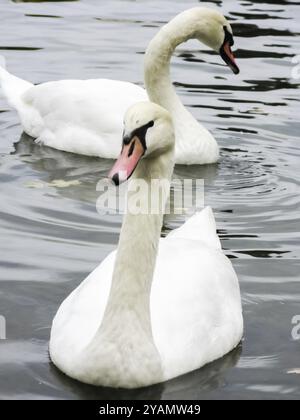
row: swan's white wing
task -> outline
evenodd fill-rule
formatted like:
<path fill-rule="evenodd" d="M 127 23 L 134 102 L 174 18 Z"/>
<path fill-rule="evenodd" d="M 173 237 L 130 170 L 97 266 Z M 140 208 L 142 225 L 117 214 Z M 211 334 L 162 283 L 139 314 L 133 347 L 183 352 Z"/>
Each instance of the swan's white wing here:
<path fill-rule="evenodd" d="M 151 313 L 154 341 L 161 356 L 165 379 L 169 379 L 200 367 L 209 362 L 221 357 L 238 345 L 242 335 L 243 325 L 240 294 L 238 280 L 230 262 L 224 255 L 221 250 L 210 248 L 198 241 L 179 238 L 175 238 L 169 241 L 162 241 L 152 289 L 151 302 Z"/>
<path fill-rule="evenodd" d="M 243 324 L 240 294 L 238 280 L 230 261 L 222 252 L 220 242 L 216 232 L 216 226 L 214 217 L 210 206 L 191 217 L 179 228 L 171 232 L 165 240 L 161 240 L 152 289 L 151 304 L 151 312 L 154 340 L 161 355 L 166 380 L 197 368 L 224 355 L 238 344 L 242 336 Z"/>
<path fill-rule="evenodd" d="M 92 271 L 89 275 L 62 303 L 54 318 L 51 331 L 50 348 L 51 357 L 55 364 L 65 366 L 74 365 L 80 354 L 84 349 L 92 340 L 102 321 L 110 290 L 116 251 L 109 254 L 96 269 Z"/>
<path fill-rule="evenodd" d="M 123 126 L 123 117 L 128 107 L 137 102 L 147 100 L 147 95 L 144 89 L 131 83 L 104 79 L 96 79 L 94 80 L 65 80 L 46 83 L 31 87 L 22 96 L 23 106 L 18 109 L 25 131 L 40 142 L 48 146 L 61 150 L 87 155 L 101 156 L 107 158 L 116 158 L 120 151 Z"/>

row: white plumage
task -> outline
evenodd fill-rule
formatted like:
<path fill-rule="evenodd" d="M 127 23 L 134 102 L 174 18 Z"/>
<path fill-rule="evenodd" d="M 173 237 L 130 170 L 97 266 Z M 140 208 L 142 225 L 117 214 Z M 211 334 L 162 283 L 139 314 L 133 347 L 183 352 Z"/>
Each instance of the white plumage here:
<path fill-rule="evenodd" d="M 71 377 L 90 384 L 132 388 L 164 381 L 198 368 L 224 355 L 239 344 L 243 331 L 243 322 L 238 279 L 228 258 L 223 254 L 217 234 L 213 213 L 210 208 L 206 207 L 165 238 L 159 239 L 163 214 L 153 215 L 135 215 L 128 213 L 124 218 L 118 250 L 111 253 L 61 305 L 53 322 L 50 344 L 50 355 L 56 366 Z M 127 134 L 135 130 L 137 121 L 141 124 L 154 120 L 154 127 L 148 130 L 146 137 L 147 152 L 135 171 L 134 180 L 143 178 L 149 183 L 155 176 L 170 179 L 173 167 L 172 160 L 174 139 L 168 115 L 161 108 L 150 103 L 136 105 L 128 112 L 125 123 Z M 168 191 L 164 191 L 164 203 L 168 196 Z M 140 199 L 147 199 L 147 194 Z"/>
<path fill-rule="evenodd" d="M 218 52 L 224 40 L 224 27 L 231 31 L 230 25 L 220 13 L 211 9 L 198 7 L 185 11 L 177 16 L 161 29 L 151 42 L 147 50 L 145 60 L 145 82 L 147 92 L 142 88 L 131 83 L 114 80 L 101 79 L 85 80 L 64 80 L 44 83 L 36 86 L 12 75 L 6 71 L 4 67 L 0 67 L 0 83 L 9 103 L 18 112 L 24 131 L 42 144 L 64 151 L 107 158 L 117 158 L 122 130 L 123 115 L 128 108 L 135 103 L 149 99 L 167 109 L 172 114 L 176 137 L 176 162 L 183 164 L 202 164 L 216 162 L 219 155 L 218 145 L 213 137 L 185 108 L 176 94 L 171 82 L 169 68 L 171 58 L 176 46 L 192 38 L 198 39 Z"/>
<path fill-rule="evenodd" d="M 216 233 L 214 219 L 211 209 L 207 207 L 202 212 L 195 215 L 183 226 L 160 240 L 155 272 L 152 285 L 150 303 L 153 338 L 161 358 L 164 376 L 163 380 L 167 380 L 198 368 L 224 355 L 238 345 L 242 336 L 243 324 L 239 286 L 237 277 L 229 260 L 223 254 Z M 51 356 L 55 364 L 60 367 L 69 375 L 76 378 L 83 353 L 92 340 L 97 340 L 97 334 L 108 300 L 116 254 L 114 250 L 84 281 L 63 303 L 57 314 L 52 327 L 51 346 Z M 97 354 L 85 354 L 85 360 L 94 360 L 94 369 L 97 370 Z M 205 233 L 209 233 L 209 241 L 206 240 Z"/>

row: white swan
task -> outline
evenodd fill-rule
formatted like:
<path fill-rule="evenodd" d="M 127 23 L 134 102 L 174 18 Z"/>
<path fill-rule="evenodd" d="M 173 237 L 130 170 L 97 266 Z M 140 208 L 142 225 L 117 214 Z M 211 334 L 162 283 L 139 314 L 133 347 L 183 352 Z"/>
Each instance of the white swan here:
<path fill-rule="evenodd" d="M 147 102 L 134 105 L 127 113 L 125 120 L 125 132 L 121 155 L 110 173 L 110 178 L 117 184 L 135 172 L 128 186 L 128 210 L 124 218 L 117 252 L 112 252 L 61 305 L 53 322 L 50 341 L 50 356 L 55 365 L 69 376 L 89 384 L 130 388 L 139 387 L 161 382 L 193 370 L 224 355 L 238 345 L 242 337 L 243 325 L 239 284 L 231 263 L 222 252 L 212 212 L 208 207 L 192 217 L 183 225 L 169 234 L 166 238 L 160 239 L 164 208 L 169 192 L 169 186 L 174 164 L 174 137 L 170 114 L 160 106 Z M 136 179 L 142 180 L 148 188 L 139 197 L 141 209 L 147 209 L 149 195 L 147 191 L 153 179 L 164 180 L 159 209 L 157 213 L 134 214 L 129 207 L 130 200 L 135 198 Z"/>
<path fill-rule="evenodd" d="M 61 150 L 86 155 L 114 158 L 118 157 L 124 113 L 134 103 L 148 99 L 146 91 L 137 85 L 121 81 L 101 79 L 89 80 L 64 80 L 45 83 L 35 86 L 8 73 L 4 68 L 0 66 L 0 80 L 4 92 L 11 106 L 17 110 L 25 132 L 42 144 Z M 232 30 L 224 16 L 212 9 L 198 7 L 185 11 L 177 16 L 161 29 L 151 42 L 147 50 L 145 60 L 145 84 L 150 100 L 163 106 L 172 114 L 176 136 L 176 162 L 182 164 L 203 164 L 217 161 L 219 154 L 218 146 L 214 138 L 203 126 L 198 123 L 182 104 L 172 85 L 169 72 L 170 60 L 176 46 L 192 38 L 198 39 L 221 54 L 226 62 L 236 74 L 238 70 L 230 47 L 233 43 Z"/>

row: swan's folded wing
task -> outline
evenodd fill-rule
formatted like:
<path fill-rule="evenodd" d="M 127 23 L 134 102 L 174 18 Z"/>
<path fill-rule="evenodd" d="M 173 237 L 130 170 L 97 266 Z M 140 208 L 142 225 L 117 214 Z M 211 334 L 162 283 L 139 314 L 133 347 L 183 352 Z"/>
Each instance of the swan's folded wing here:
<path fill-rule="evenodd" d="M 216 232 L 216 225 L 214 216 L 211 207 L 205 207 L 202 211 L 195 214 L 186 221 L 183 225 L 169 233 L 166 239 L 171 238 L 181 238 L 201 241 L 205 243 L 206 245 L 216 249 L 221 249 L 220 241 Z"/>
<path fill-rule="evenodd" d="M 92 79 L 88 80 L 63 80 L 44 83 L 28 89 L 22 96 L 23 106 L 18 109 L 25 132 L 38 140 L 41 144 L 61 150 L 84 155 L 99 156 L 106 158 L 116 158 L 120 151 L 120 144 L 123 127 L 123 116 L 128 107 L 137 102 L 147 99 L 147 94 L 141 87 L 127 82 L 103 79 Z"/>

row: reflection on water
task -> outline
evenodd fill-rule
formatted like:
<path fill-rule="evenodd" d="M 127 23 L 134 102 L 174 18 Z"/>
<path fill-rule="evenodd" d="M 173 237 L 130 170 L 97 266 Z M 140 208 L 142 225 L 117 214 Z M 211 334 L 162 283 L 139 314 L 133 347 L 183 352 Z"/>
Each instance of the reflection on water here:
<path fill-rule="evenodd" d="M 200 370 L 189 373 L 179 378 L 176 378 L 167 382 L 138 390 L 128 390 L 124 389 L 114 390 L 110 388 L 101 388 L 92 386 L 84 385 L 67 377 L 52 365 L 51 366 L 54 375 L 68 387 L 70 387 L 75 395 L 80 398 L 87 399 L 118 399 L 122 400 L 131 399 L 141 400 L 146 399 L 154 400 L 165 399 L 169 399 L 173 400 L 180 399 L 183 392 L 186 399 L 199 399 L 201 395 L 205 395 L 211 391 L 216 389 L 223 385 L 225 381 L 224 376 L 229 369 L 233 367 L 238 363 L 241 352 L 241 345 L 229 354 L 215 362 L 206 366 Z"/>
<path fill-rule="evenodd" d="M 231 74 L 217 55 L 194 41 L 179 47 L 173 59 L 172 76 L 177 90 L 192 113 L 214 133 L 221 147 L 221 158 L 217 165 L 193 166 L 176 166 L 173 179 L 205 179 L 205 204 L 213 207 L 216 216 L 219 235 L 226 254 L 232 261 L 240 279 L 245 323 L 245 336 L 242 346 L 223 358 L 199 370 L 164 384 L 135 391 L 103 389 L 83 385 L 64 376 L 49 361 L 47 349 L 51 322 L 59 304 L 117 244 L 122 219 L 120 215 L 99 215 L 96 210 L 97 182 L 106 176 L 112 161 L 73 155 L 37 145 L 22 132 L 16 115 L 0 98 L 0 186 L 1 190 L 0 223 L 1 246 L 0 259 L 0 314 L 7 318 L 7 340 L 0 341 L 0 397 L 5 398 L 82 398 L 86 399 L 119 398 L 185 399 L 194 398 L 298 398 L 300 389 L 298 375 L 289 373 L 300 368 L 299 343 L 291 339 L 292 317 L 300 312 L 299 273 L 300 269 L 299 204 L 299 80 L 293 79 L 291 58 L 298 54 L 299 16 L 299 2 L 266 0 L 262 3 L 257 1 L 214 1 L 203 3 L 221 9 L 232 21 L 241 73 L 238 77 Z M 167 1 L 129 1 L 113 0 L 100 6 L 91 0 L 68 2 L 7 2 L 1 6 L 3 19 L 0 31 L 1 49 L 11 71 L 35 83 L 64 78 L 105 77 L 128 80 L 142 84 L 142 56 L 148 42 L 160 26 L 176 13 L 196 3 L 192 1 Z M 165 219 L 163 235 L 183 223 L 184 215 L 169 214 Z M 174 181 L 172 194 L 176 194 L 177 185 Z"/>

